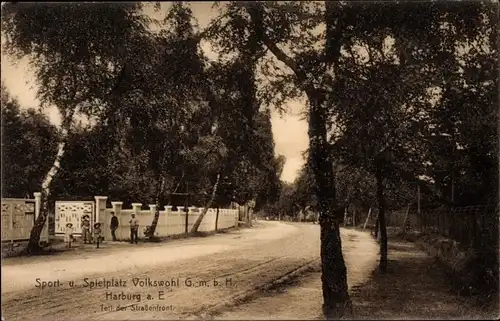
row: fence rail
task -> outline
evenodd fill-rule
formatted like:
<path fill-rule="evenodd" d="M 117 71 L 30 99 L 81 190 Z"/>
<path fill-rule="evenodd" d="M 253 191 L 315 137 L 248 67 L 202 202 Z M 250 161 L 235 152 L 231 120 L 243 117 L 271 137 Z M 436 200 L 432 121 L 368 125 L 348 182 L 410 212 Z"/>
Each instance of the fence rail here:
<path fill-rule="evenodd" d="M 411 206 L 408 212 L 406 223 L 406 228 L 422 232 L 427 232 L 436 233 L 459 242 L 462 246 L 481 250 L 485 249 L 498 248 L 499 230 L 499 210 L 498 205 L 477 205 L 473 206 L 429 209 L 425 207 L 418 212 L 416 206 Z M 403 209 L 396 211 L 387 210 L 386 214 L 386 221 L 388 226 L 391 226 L 403 228 L 407 209 Z M 365 222 L 371 226 L 375 226 L 376 219 L 378 215 L 378 210 L 372 207 L 371 216 L 367 219 L 367 211 L 356 216 L 355 223 L 360 224 Z M 353 216 L 353 212 L 349 211 L 347 218 Z M 352 218 L 347 223 L 347 225 L 352 225 Z"/>
<path fill-rule="evenodd" d="M 446 209 L 423 210 L 420 214 L 412 213 L 413 221 L 412 227 L 417 229 L 422 232 L 434 232 L 459 242 L 464 246 L 479 249 L 483 249 L 489 247 L 498 243 L 499 211 L 498 206 L 494 205 L 478 205 L 474 206 L 458 207 Z"/>

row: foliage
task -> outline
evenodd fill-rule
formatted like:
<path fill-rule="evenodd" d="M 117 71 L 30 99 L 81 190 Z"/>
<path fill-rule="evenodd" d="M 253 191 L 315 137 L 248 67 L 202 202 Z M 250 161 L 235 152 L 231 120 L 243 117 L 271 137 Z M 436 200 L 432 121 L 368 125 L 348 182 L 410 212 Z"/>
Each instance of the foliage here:
<path fill-rule="evenodd" d="M 7 3 L 2 10 L 3 26 L 6 43 L 5 50 L 14 60 L 27 56 L 39 85 L 38 97 L 44 105 L 56 105 L 63 116 L 63 124 L 71 129 L 67 142 L 67 150 L 55 179 L 52 198 L 63 197 L 87 197 L 101 193 L 128 202 L 132 200 L 150 204 L 160 197 L 163 202 L 172 201 L 167 192 L 182 191 L 187 187 L 189 192 L 200 195 L 189 200 L 199 206 L 203 204 L 217 172 L 224 170 L 226 174 L 225 191 L 219 194 L 238 195 L 241 202 L 257 197 L 261 204 L 277 197 L 281 164 L 275 158 L 269 113 L 258 114 L 258 102 L 252 102 L 244 112 L 238 107 L 254 95 L 246 90 L 247 82 L 238 82 L 243 74 L 251 77 L 251 70 L 239 71 L 248 57 L 228 63 L 208 62 L 199 49 L 200 34 L 196 30 L 196 23 L 188 4 L 174 3 L 162 21 L 153 21 L 142 14 L 142 3 L 130 3 L 119 5 L 86 3 L 66 5 Z M 91 127 L 71 126 L 74 112 L 91 117 Z M 154 33 L 147 28 L 154 22 L 160 27 L 160 32 Z M 260 184 L 264 179 L 268 184 Z"/>
<path fill-rule="evenodd" d="M 49 121 L 45 115 L 34 109 L 21 110 L 18 101 L 14 96 L 12 98 L 2 82 L 2 94 L 1 98 L 2 118 L 2 197 L 11 197 L 22 198 L 26 197 L 33 198 L 33 192 L 39 191 L 44 176 L 52 164 L 51 159 L 55 153 L 59 138 L 57 130 Z"/>
<path fill-rule="evenodd" d="M 147 37 L 146 28 L 150 21 L 146 17 L 139 15 L 142 4 L 131 2 L 119 4 L 103 3 L 69 3 L 63 4 L 39 3 L 35 4 L 11 2 L 3 5 L 2 12 L 2 28 L 5 39 L 5 51 L 15 58 L 28 57 L 30 64 L 38 83 L 38 97 L 44 105 L 52 104 L 58 107 L 63 117 L 75 112 L 93 116 L 103 113 L 114 93 L 119 87 L 117 81 L 125 71 L 124 67 L 134 66 L 145 55 L 143 43 Z M 131 89 L 132 83 L 122 83 L 123 88 Z"/>

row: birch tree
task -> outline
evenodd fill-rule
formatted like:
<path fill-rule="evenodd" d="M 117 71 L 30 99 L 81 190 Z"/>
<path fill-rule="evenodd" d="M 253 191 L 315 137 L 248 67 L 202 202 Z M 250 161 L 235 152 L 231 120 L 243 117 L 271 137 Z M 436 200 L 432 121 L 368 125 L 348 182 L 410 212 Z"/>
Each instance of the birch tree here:
<path fill-rule="evenodd" d="M 140 12 L 142 4 L 138 3 L 109 4 L 83 3 L 50 4 L 46 3 L 17 3 L 13 2 L 2 5 L 2 32 L 6 40 L 4 49 L 14 60 L 26 57 L 37 81 L 37 96 L 44 106 L 56 106 L 60 113 L 62 120 L 59 145 L 53 163 L 42 184 L 42 210 L 32 230 L 28 247 L 30 252 L 39 249 L 39 238 L 48 214 L 48 197 L 51 192 L 51 186 L 54 177 L 58 172 L 75 115 L 97 116 L 109 112 L 111 106 L 117 107 L 120 95 L 123 91 L 127 73 L 126 66 L 140 57 L 134 55 L 141 47 L 141 36 L 146 33 L 148 21 Z"/>

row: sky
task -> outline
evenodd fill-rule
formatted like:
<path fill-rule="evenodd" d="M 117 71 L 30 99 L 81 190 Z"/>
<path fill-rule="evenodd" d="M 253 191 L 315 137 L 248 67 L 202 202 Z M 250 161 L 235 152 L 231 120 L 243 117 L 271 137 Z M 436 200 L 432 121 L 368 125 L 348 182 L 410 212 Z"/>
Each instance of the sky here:
<path fill-rule="evenodd" d="M 302 154 L 308 147 L 307 123 L 299 114 L 304 110 L 305 106 L 298 101 L 289 103 L 289 112 L 284 115 L 279 115 L 277 111 L 273 111 L 271 120 L 275 144 L 275 151 L 276 155 L 284 155 L 286 159 L 281 179 L 288 182 L 293 182 L 304 162 Z M 24 108 L 38 108 L 40 103 L 36 96 L 36 84 L 33 73 L 29 70 L 26 58 L 20 61 L 13 61 L 2 52 L 1 61 L 1 70 L 2 78 L 11 95 L 17 98 L 20 104 Z M 205 27 L 216 13 L 211 7 L 211 2 L 194 2 L 190 4 L 194 14 L 201 28 Z M 49 107 L 44 110 L 51 121 L 56 125 L 60 125 L 61 118 L 58 111 L 55 107 Z M 171 3 L 162 2 L 162 12 L 155 12 L 150 8 L 145 9 L 146 13 L 156 19 L 160 18 Z M 208 56 L 213 55 L 209 47 L 203 45 L 203 49 Z"/>

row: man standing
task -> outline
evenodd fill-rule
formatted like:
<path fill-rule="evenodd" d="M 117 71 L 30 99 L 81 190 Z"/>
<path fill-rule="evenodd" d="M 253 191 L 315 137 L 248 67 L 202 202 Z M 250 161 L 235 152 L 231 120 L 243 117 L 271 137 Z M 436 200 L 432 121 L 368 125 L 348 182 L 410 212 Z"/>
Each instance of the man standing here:
<path fill-rule="evenodd" d="M 113 241 L 117 241 L 115 232 L 119 225 L 119 222 L 117 217 L 116 217 L 114 212 L 111 212 L 112 217 L 111 218 L 110 226 L 112 238 Z"/>
<path fill-rule="evenodd" d="M 131 244 L 135 243 L 136 245 L 138 242 L 138 236 L 139 222 L 137 218 L 135 218 L 135 214 L 131 214 L 131 220 L 129 221 L 130 225 L 131 237 Z"/>

